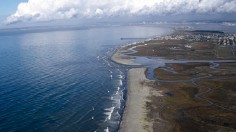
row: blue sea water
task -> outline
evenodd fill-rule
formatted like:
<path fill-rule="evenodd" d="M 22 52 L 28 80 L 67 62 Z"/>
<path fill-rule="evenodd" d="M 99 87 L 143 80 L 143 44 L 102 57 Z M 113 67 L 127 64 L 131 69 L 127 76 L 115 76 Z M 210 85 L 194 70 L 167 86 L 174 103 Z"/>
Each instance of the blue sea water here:
<path fill-rule="evenodd" d="M 137 38 L 151 37 L 155 35 L 159 36 L 168 33 L 171 29 L 154 26 L 141 26 L 115 26 L 83 28 L 74 30 L 42 31 L 38 32 L 21 30 L 9 31 L 5 30 L 0 33 L 0 131 L 20 131 L 24 132 L 29 131 L 74 131 L 78 132 L 107 131 L 117 131 L 118 129 L 125 102 L 125 98 L 126 74 L 128 67 L 113 63 L 109 58 L 114 51 L 119 45 L 128 43 L 136 40 L 121 40 L 120 37 Z"/>

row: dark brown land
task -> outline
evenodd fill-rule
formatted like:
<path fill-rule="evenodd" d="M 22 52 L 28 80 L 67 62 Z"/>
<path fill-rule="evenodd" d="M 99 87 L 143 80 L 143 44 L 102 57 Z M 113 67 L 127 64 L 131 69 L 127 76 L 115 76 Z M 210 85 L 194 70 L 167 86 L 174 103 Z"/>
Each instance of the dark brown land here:
<path fill-rule="evenodd" d="M 150 96 L 151 101 L 147 103 L 147 109 L 149 110 L 148 117 L 151 120 L 158 122 L 155 113 L 159 111 L 164 122 L 168 122 L 170 127 L 170 131 L 196 132 L 203 131 L 201 132 L 210 131 L 236 131 L 236 72 L 234 67 L 236 67 L 236 63 L 221 63 L 218 67 L 214 69 L 210 68 L 210 64 L 204 63 L 187 63 L 183 64 L 169 64 L 168 67 L 172 67 L 174 71 L 166 71 L 162 68 L 155 69 L 155 76 L 159 79 L 154 87 L 158 90 L 162 89 L 164 96 Z M 153 125 L 153 130 L 158 132 L 158 124 Z M 160 108 L 160 103 L 162 104 Z"/>

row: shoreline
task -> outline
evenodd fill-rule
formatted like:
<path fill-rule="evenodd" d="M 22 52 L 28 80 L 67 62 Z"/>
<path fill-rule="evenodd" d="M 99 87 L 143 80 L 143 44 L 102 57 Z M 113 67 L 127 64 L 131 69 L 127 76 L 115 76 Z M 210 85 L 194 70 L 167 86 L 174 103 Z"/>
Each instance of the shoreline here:
<path fill-rule="evenodd" d="M 151 92 L 152 88 L 150 85 L 147 85 L 152 81 L 146 78 L 146 74 L 145 73 L 147 69 L 148 68 L 132 68 L 128 71 L 127 78 L 128 78 L 127 83 L 127 98 L 123 115 L 122 114 L 122 119 L 120 123 L 119 130 L 119 132 L 137 132 L 150 131 L 152 132 L 152 122 L 147 121 L 147 111 L 146 104 L 148 101 L 148 97 L 151 96 Z M 124 54 L 130 52 L 130 50 L 125 48 L 131 45 L 127 45 L 123 47 L 119 47 L 112 56 L 111 59 L 113 62 L 124 65 L 135 66 L 141 66 L 141 64 L 136 63 L 131 60 L 129 60 L 133 58 Z"/>
<path fill-rule="evenodd" d="M 127 56 L 123 53 L 128 52 L 130 51 L 128 50 L 124 50 L 123 48 L 125 47 L 121 47 L 117 48 L 117 49 L 111 57 L 111 60 L 114 62 L 118 63 L 118 64 L 134 66 L 140 66 L 141 64 L 136 63 L 130 60 L 131 59 L 132 59 L 131 57 Z"/>
<path fill-rule="evenodd" d="M 127 96 L 126 105 L 122 120 L 120 126 L 120 132 L 134 132 L 132 131 L 138 132 L 147 131 L 145 130 L 151 131 L 150 127 L 152 127 L 152 124 L 147 121 L 146 118 L 146 102 L 148 101 L 147 97 L 150 95 L 150 91 L 151 89 L 149 86 L 145 85 L 145 83 L 151 81 L 147 79 L 145 75 L 146 68 L 133 68 L 128 71 L 128 77 Z"/>

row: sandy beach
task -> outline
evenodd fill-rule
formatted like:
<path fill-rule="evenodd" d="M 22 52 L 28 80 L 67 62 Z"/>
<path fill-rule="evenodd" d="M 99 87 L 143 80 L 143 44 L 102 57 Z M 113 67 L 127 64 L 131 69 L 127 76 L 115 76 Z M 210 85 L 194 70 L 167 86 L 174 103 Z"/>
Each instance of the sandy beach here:
<path fill-rule="evenodd" d="M 146 78 L 145 74 L 146 68 L 133 68 L 128 71 L 127 97 L 126 106 L 122 121 L 121 122 L 120 128 L 119 132 L 135 132 L 152 131 L 152 123 L 148 122 L 146 119 L 146 115 L 147 111 L 146 106 L 146 102 L 148 101 L 147 97 L 150 95 L 151 87 L 146 84 L 151 81 Z M 114 62 L 125 65 L 140 65 L 140 64 L 132 62 L 131 57 L 124 54 L 125 53 L 129 52 L 130 51 L 123 48 L 119 48 L 113 55 L 111 58 Z"/>
<path fill-rule="evenodd" d="M 135 68 L 128 71 L 128 93 L 125 111 L 122 122 L 121 121 L 120 132 L 138 132 L 149 131 L 151 130 L 146 130 L 150 124 L 150 123 L 145 120 L 146 113 L 146 109 L 145 104 L 150 93 L 150 88 L 144 84 L 148 81 L 150 80 L 147 80 L 145 76 L 145 72 L 146 68 Z"/>
<path fill-rule="evenodd" d="M 125 50 L 121 48 L 117 49 L 117 50 L 113 55 L 111 58 L 111 60 L 117 63 L 125 65 L 140 65 L 140 64 L 133 62 L 130 60 L 132 58 L 123 54 L 123 53 L 128 51 L 129 50 Z"/>

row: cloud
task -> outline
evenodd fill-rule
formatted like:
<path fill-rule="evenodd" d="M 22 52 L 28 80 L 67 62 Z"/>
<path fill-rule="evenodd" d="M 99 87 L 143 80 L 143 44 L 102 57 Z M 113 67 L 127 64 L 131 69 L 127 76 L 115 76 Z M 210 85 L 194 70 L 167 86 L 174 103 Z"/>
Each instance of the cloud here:
<path fill-rule="evenodd" d="M 6 19 L 6 23 L 14 23 L 22 21 L 45 21 L 61 19 L 68 19 L 76 17 L 106 17 L 119 15 L 120 16 L 125 16 L 130 15 L 134 16 L 151 15 L 181 14 L 192 13 L 232 13 L 236 12 L 236 0 L 30 0 L 24 3 L 20 3 L 16 11 Z"/>

